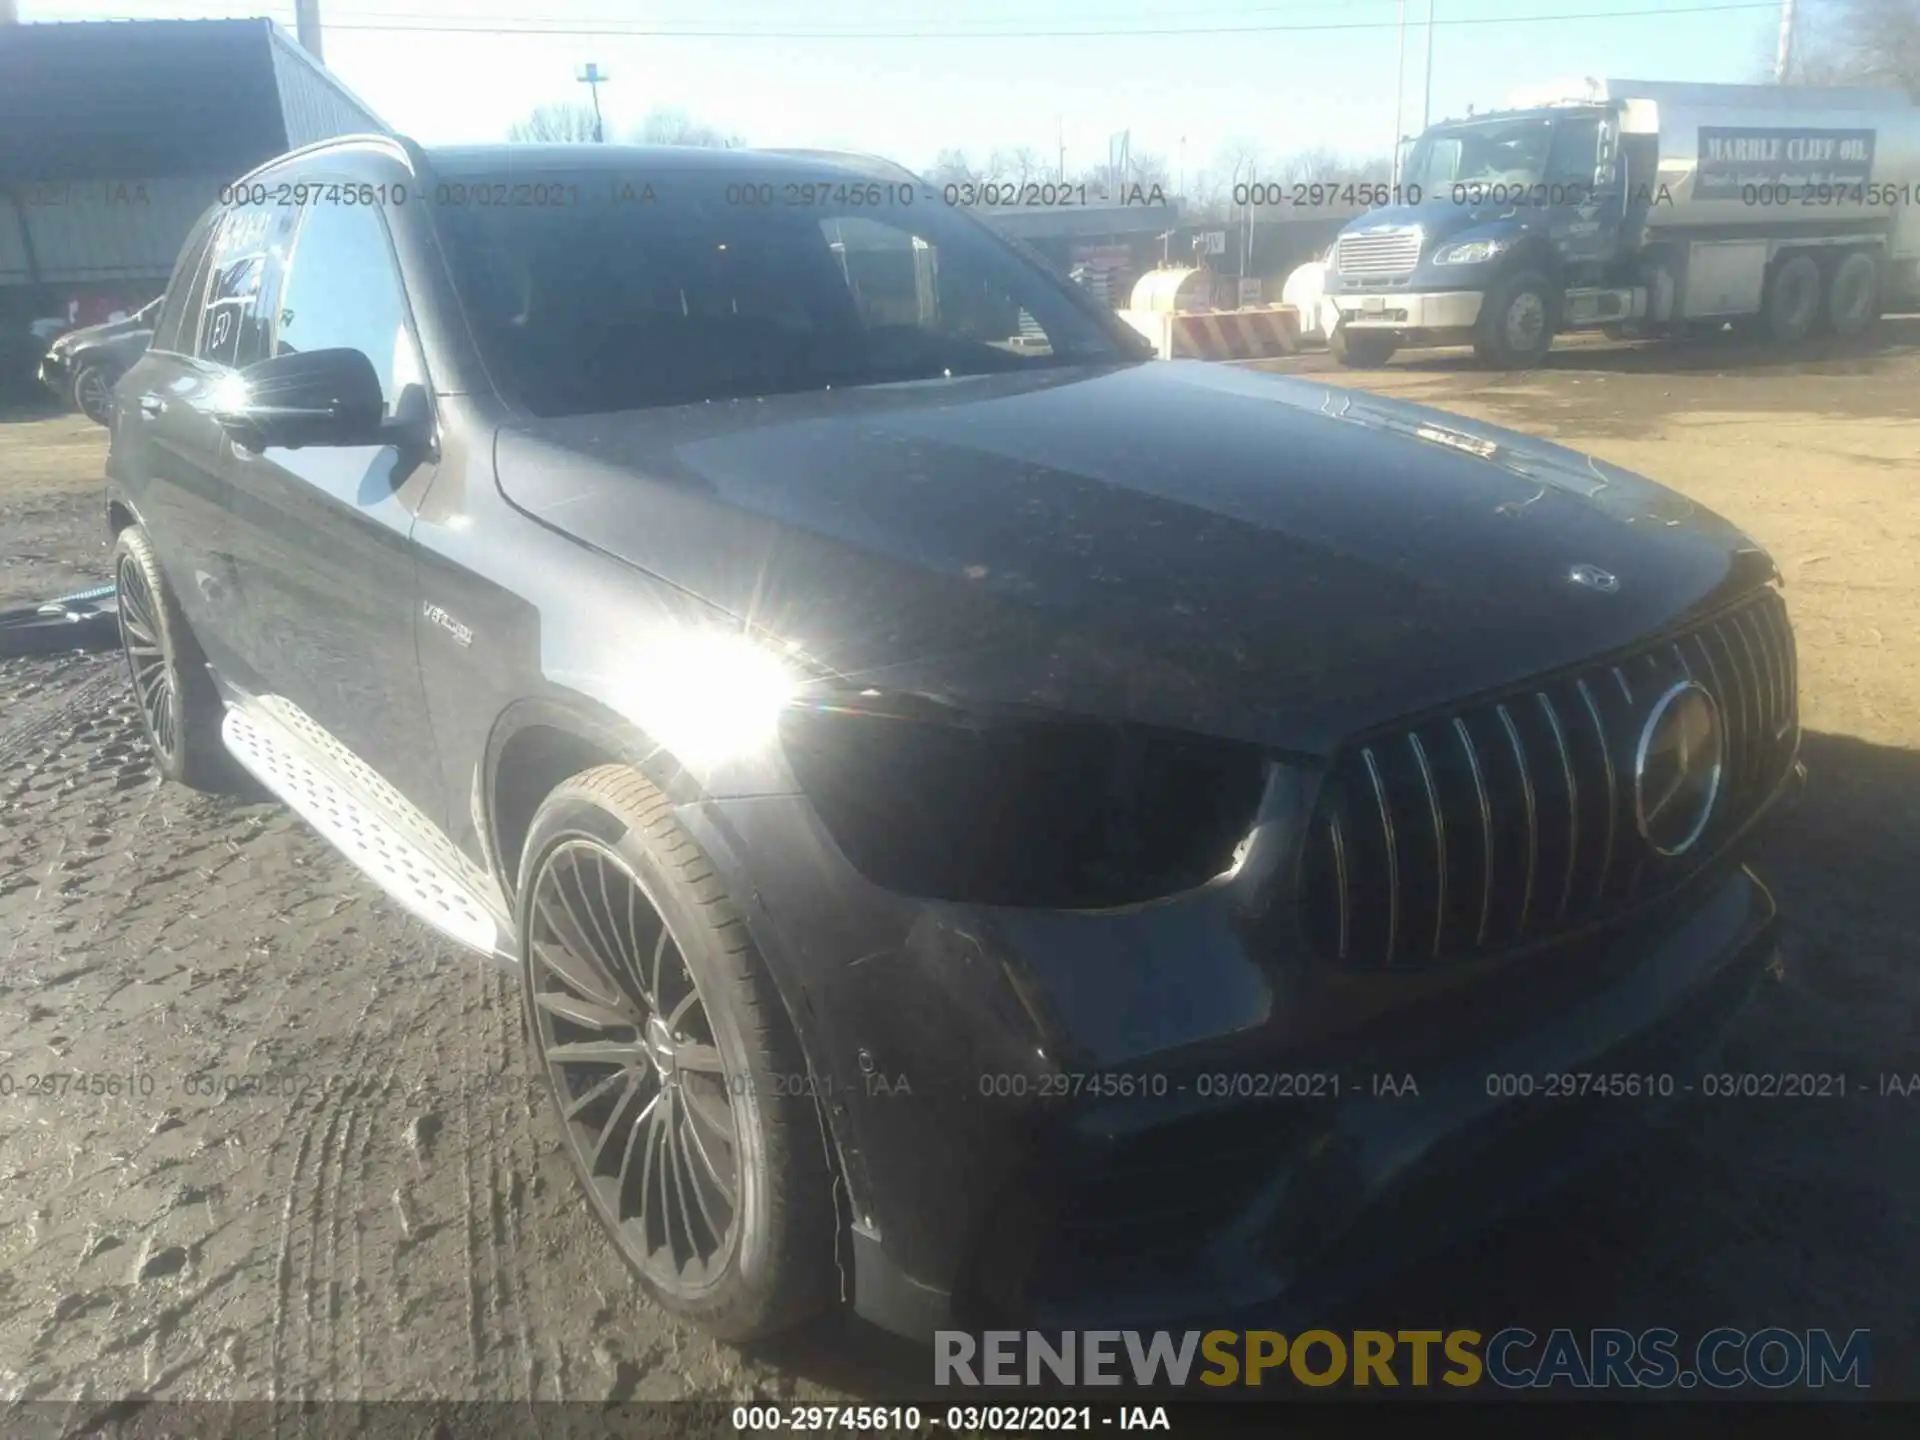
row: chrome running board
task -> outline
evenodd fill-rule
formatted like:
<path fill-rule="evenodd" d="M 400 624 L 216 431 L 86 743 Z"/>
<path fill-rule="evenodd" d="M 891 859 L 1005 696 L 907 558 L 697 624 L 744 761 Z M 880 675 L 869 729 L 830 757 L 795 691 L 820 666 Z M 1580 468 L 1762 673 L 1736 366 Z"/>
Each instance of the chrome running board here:
<path fill-rule="evenodd" d="M 221 737 L 226 748 L 247 772 L 296 812 L 394 901 L 450 939 L 495 961 L 511 965 L 511 925 L 507 905 L 497 886 L 410 802 L 317 722 L 282 696 L 246 697 L 229 690 Z"/>

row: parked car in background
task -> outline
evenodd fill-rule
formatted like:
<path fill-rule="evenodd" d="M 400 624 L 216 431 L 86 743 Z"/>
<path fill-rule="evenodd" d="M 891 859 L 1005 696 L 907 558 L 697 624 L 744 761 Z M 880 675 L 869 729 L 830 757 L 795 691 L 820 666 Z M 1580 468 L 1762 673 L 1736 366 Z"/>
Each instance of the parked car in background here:
<path fill-rule="evenodd" d="M 39 362 L 40 381 L 94 422 L 105 425 L 109 418 L 113 386 L 148 348 L 162 301 L 158 297 L 138 311 L 121 319 L 69 331 L 56 339 Z"/>
<path fill-rule="evenodd" d="M 1504 1077 L 1697 1075 L 1776 947 L 1774 901 L 1741 861 L 1754 829 L 1800 778 L 1793 636 L 1773 562 L 1733 525 L 1651 482 L 1537 439 L 1312 381 L 1155 359 L 1113 312 L 899 170 L 868 161 L 675 147 L 420 147 L 369 137 L 296 151 L 239 187 L 323 198 L 210 210 L 179 260 L 152 346 L 120 382 L 106 469 L 123 641 L 149 743 L 168 779 L 215 787 L 237 761 L 412 913 L 518 978 L 533 1060 L 590 1212 L 665 1308 L 739 1340 L 840 1305 L 909 1336 L 990 1322 L 1149 1326 L 1260 1305 L 1318 1307 L 1405 1250 L 1473 1225 L 1642 1124 L 1645 1104 L 1521 1099 Z"/>

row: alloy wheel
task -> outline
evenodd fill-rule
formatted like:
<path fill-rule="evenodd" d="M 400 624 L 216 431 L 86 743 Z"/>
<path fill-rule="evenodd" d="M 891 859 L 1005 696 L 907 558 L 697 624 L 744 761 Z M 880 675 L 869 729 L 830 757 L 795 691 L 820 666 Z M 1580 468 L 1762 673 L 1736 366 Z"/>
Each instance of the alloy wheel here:
<path fill-rule="evenodd" d="M 139 563 L 123 555 L 116 569 L 119 620 L 123 645 L 140 709 L 147 723 L 149 738 L 164 759 L 172 759 L 178 752 L 176 681 L 171 661 L 160 639 L 161 629 L 158 619 L 158 600 Z"/>
<path fill-rule="evenodd" d="M 1505 318 L 1507 343 L 1514 352 L 1528 353 L 1538 344 L 1546 324 L 1546 308 L 1544 300 L 1531 290 L 1522 290 L 1510 303 Z"/>
<path fill-rule="evenodd" d="M 739 1147 L 731 1081 L 703 997 L 681 950 L 628 867 L 600 844 L 570 838 L 546 854 L 529 887 L 530 1002 L 538 1050 L 545 1065 L 571 1153 L 593 1202 L 629 1259 L 652 1281 L 678 1296 L 702 1290 L 722 1275 L 737 1243 L 740 1186 Z"/>
<path fill-rule="evenodd" d="M 105 423 L 111 403 L 111 388 L 105 376 L 96 369 L 89 369 L 81 377 L 76 398 L 83 414 L 89 418 L 101 423 Z"/>

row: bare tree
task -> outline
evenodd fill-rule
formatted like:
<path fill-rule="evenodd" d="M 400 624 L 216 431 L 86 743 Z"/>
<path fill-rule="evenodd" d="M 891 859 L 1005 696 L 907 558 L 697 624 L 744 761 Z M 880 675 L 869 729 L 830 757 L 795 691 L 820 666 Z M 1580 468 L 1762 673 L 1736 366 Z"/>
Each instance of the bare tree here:
<path fill-rule="evenodd" d="M 981 182 L 985 177 L 973 167 L 962 150 L 950 148 L 939 152 L 928 175 L 929 182 L 939 187 L 950 184 L 976 184 Z"/>
<path fill-rule="evenodd" d="M 1323 146 L 1294 153 L 1280 161 L 1280 173 L 1289 184 L 1344 184 L 1384 180 L 1390 177 L 1392 163 L 1389 157 L 1352 157 Z"/>
<path fill-rule="evenodd" d="M 1053 170 L 1034 147 L 1024 145 L 1010 149 L 997 149 L 990 154 L 986 167 L 986 174 L 989 179 L 1018 186 L 1046 180 L 1051 176 Z"/>
<path fill-rule="evenodd" d="M 1127 175 L 1122 178 L 1125 184 L 1138 185 L 1147 190 L 1157 186 L 1165 193 L 1170 194 L 1175 187 L 1169 163 L 1164 155 L 1152 152 L 1142 152 L 1131 156 Z"/>
<path fill-rule="evenodd" d="M 1853 85 L 1900 89 L 1920 101 L 1920 0 L 1823 0 L 1802 15 L 1787 79 L 1791 85 Z"/>
<path fill-rule="evenodd" d="M 1096 191 L 1117 203 L 1125 196 L 1133 195 L 1136 185 L 1144 195 L 1157 184 L 1166 195 L 1174 189 L 1166 159 L 1162 156 L 1148 152 L 1129 155 L 1126 165 L 1104 161 L 1087 166 L 1074 177 L 1074 184 L 1085 185 L 1090 193 Z"/>
<path fill-rule="evenodd" d="M 589 105 L 563 104 L 539 106 L 523 119 L 512 124 L 507 131 L 507 141 L 521 143 L 553 143 L 594 142 L 597 137 L 596 115 Z"/>
<path fill-rule="evenodd" d="M 1185 213 L 1192 220 L 1219 220 L 1224 218 L 1230 205 L 1229 193 L 1230 175 L 1216 167 L 1207 167 L 1194 172 L 1188 177 Z"/>
<path fill-rule="evenodd" d="M 642 144 L 712 148 L 739 148 L 745 143 L 739 135 L 693 118 L 683 111 L 671 108 L 656 108 L 647 114 L 632 135 L 634 142 Z"/>

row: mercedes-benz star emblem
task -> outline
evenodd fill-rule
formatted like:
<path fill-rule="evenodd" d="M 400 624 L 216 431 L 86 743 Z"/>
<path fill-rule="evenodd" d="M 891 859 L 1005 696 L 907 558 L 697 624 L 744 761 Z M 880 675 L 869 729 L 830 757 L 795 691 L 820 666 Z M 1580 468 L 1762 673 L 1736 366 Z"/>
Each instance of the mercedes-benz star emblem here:
<path fill-rule="evenodd" d="M 1569 573 L 1569 579 L 1574 583 L 1603 593 L 1612 594 L 1619 589 L 1619 580 L 1614 574 L 1589 564 L 1577 564 L 1572 567 Z"/>
<path fill-rule="evenodd" d="M 1654 704 L 1638 740 L 1634 773 L 1634 807 L 1639 832 L 1656 853 L 1667 858 L 1684 854 L 1696 844 L 1709 824 L 1721 787 L 1723 768 L 1722 729 L 1717 705 L 1709 692 L 1693 680 L 1684 680 L 1670 687 Z"/>

